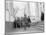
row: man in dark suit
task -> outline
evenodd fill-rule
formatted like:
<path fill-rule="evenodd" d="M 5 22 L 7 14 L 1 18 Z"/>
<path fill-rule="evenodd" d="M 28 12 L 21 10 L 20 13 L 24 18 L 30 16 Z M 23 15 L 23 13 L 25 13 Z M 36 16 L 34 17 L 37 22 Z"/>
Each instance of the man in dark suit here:
<path fill-rule="evenodd" d="M 41 21 L 44 21 L 44 14 L 45 13 L 41 12 Z"/>

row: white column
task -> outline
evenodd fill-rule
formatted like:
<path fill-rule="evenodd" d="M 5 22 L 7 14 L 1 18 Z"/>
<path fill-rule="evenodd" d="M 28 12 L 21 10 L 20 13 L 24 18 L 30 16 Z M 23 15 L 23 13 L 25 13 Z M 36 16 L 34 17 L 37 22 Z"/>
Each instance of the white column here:
<path fill-rule="evenodd" d="M 37 1 L 36 6 L 35 12 L 36 14 L 35 13 L 36 18 L 35 16 L 36 21 L 40 21 L 40 17 L 39 17 L 41 13 L 40 14 L 39 3 Z"/>
<path fill-rule="evenodd" d="M 41 22 L 41 7 L 40 3 L 38 3 L 39 11 L 39 19 Z"/>
<path fill-rule="evenodd" d="M 36 7 L 36 3 L 30 2 L 30 18 L 32 22 L 35 22 L 36 12 L 35 14 Z"/>
<path fill-rule="evenodd" d="M 35 22 L 40 21 L 40 16 L 41 14 L 40 7 L 39 3 L 35 2 L 37 3 L 32 3 L 31 1 L 30 6 L 30 13 L 31 17 L 30 18 L 32 22 Z"/>
<path fill-rule="evenodd" d="M 11 2 L 7 1 L 6 2 L 6 10 L 5 8 L 6 12 L 5 14 L 6 16 L 6 21 L 9 22 L 9 15 L 10 17 L 9 12 L 9 3 Z"/>
<path fill-rule="evenodd" d="M 10 1 L 9 5 L 10 3 L 10 19 L 9 17 L 10 22 L 13 22 L 14 20 L 14 14 L 13 5 L 13 1 Z"/>

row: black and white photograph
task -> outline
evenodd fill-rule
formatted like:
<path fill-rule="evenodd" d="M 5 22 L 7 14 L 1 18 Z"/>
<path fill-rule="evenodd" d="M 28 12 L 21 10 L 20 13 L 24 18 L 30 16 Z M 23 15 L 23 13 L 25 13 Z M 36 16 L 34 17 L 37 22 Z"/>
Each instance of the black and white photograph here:
<path fill-rule="evenodd" d="M 38 33 L 43 33 L 44 31 L 44 10 L 45 12 L 44 6 L 44 2 L 40 2 L 30 1 L 22 1 L 10 0 L 5 0 L 5 35 L 16 34 L 25 34 Z"/>

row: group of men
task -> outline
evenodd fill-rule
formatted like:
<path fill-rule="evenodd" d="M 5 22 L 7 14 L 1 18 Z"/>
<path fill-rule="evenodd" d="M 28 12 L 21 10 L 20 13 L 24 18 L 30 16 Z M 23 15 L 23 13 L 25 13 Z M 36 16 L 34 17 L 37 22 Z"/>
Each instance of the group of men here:
<path fill-rule="evenodd" d="M 16 28 L 26 27 L 30 27 L 31 21 L 29 15 L 27 19 L 26 15 L 25 14 L 25 17 L 21 17 L 21 20 L 18 16 L 17 20 L 14 21 L 14 26 L 13 24 L 14 28 Z"/>

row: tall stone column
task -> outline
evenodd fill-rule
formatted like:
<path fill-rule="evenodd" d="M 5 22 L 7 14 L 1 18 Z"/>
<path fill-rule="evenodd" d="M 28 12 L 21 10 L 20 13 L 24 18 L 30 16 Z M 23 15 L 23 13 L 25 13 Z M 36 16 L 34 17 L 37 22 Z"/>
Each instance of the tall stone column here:
<path fill-rule="evenodd" d="M 9 22 L 9 18 L 10 16 L 9 13 L 10 15 L 9 7 L 9 3 L 11 2 L 7 1 L 6 0 L 6 5 L 5 12 L 6 10 L 5 15 L 6 21 Z"/>
<path fill-rule="evenodd" d="M 38 3 L 39 15 L 39 19 L 41 22 L 41 7 L 40 3 Z"/>
<path fill-rule="evenodd" d="M 30 2 L 30 18 L 32 22 L 35 22 L 40 21 L 40 14 L 41 16 L 40 6 L 38 2 Z"/>
<path fill-rule="evenodd" d="M 10 15 L 9 19 L 11 23 L 12 22 L 14 21 L 14 16 L 13 18 L 14 14 L 13 5 L 13 1 L 14 0 L 10 1 L 9 6 L 10 12 L 9 16 Z"/>
<path fill-rule="evenodd" d="M 30 2 L 30 18 L 32 22 L 35 22 L 36 12 L 36 3 L 32 2 Z"/>
<path fill-rule="evenodd" d="M 40 21 L 40 17 L 41 13 L 40 9 L 39 5 L 40 6 L 38 2 L 36 4 L 35 15 L 35 17 L 36 21 Z"/>

